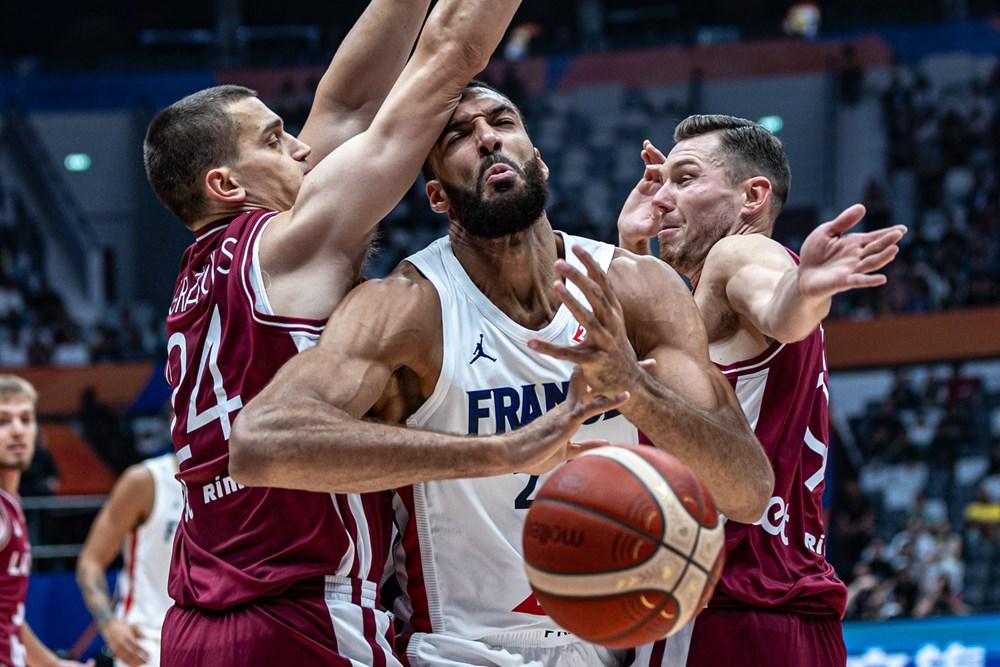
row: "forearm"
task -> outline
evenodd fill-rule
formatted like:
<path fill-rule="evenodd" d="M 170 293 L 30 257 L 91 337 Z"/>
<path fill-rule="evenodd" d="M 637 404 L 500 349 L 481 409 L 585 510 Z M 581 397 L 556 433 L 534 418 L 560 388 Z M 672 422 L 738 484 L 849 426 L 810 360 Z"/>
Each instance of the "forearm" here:
<path fill-rule="evenodd" d="M 620 411 L 658 447 L 674 455 L 693 470 L 709 489 L 719 510 L 735 521 L 752 524 L 762 515 L 773 488 L 773 472 L 763 451 L 741 414 L 735 416 L 723 400 L 715 411 L 700 407 L 646 373 L 631 392 L 631 398 Z"/>
<path fill-rule="evenodd" d="M 28 667 L 52 667 L 58 665 L 60 659 L 38 639 L 30 628 L 26 622 L 21 626 L 21 639 L 26 651 L 26 659 Z"/>
<path fill-rule="evenodd" d="M 104 568 L 92 560 L 82 555 L 78 560 L 76 576 L 79 589 L 86 605 L 96 625 L 101 629 L 113 618 L 113 607 L 107 584 Z"/>
<path fill-rule="evenodd" d="M 368 123 L 375 114 L 402 70 L 412 50 L 430 4 L 430 0 L 373 0 L 340 45 L 329 67 L 320 81 L 316 93 L 316 103 L 326 105 L 333 109 L 364 110 Z"/>
<path fill-rule="evenodd" d="M 783 343 L 797 342 L 809 336 L 820 324 L 830 311 L 832 297 L 805 296 L 799 288 L 799 271 L 797 267 L 788 269 L 782 276 L 770 300 L 765 306 L 757 324 L 760 331 Z"/>
<path fill-rule="evenodd" d="M 505 452 L 497 437 L 453 436 L 358 419 L 321 401 L 305 401 L 294 407 L 277 403 L 273 406 L 250 404 L 235 422 L 231 440 L 230 474 L 241 484 L 335 493 L 359 493 L 385 490 L 429 480 L 490 476 L 514 471 L 505 462 Z"/>

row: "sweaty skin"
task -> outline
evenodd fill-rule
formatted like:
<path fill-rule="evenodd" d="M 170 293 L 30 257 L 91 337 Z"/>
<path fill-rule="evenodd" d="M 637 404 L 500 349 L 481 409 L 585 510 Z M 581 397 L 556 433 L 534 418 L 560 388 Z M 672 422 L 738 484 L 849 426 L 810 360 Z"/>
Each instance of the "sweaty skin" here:
<path fill-rule="evenodd" d="M 536 351 L 576 362 L 575 386 L 581 385 L 566 403 L 511 434 L 478 438 L 436 434 L 384 424 L 402 422 L 430 396 L 440 373 L 443 353 L 439 302 L 432 284 L 405 262 L 385 280 L 369 281 L 355 289 L 332 316 L 318 347 L 289 361 L 265 390 L 246 406 L 234 425 L 232 475 L 242 483 L 338 492 L 375 491 L 423 481 L 548 469 L 574 452 L 565 444 L 581 422 L 582 413 L 607 410 L 607 402 L 630 398 L 618 409 L 657 445 L 679 457 L 705 481 L 722 512 L 739 521 L 754 521 L 761 515 L 773 486 L 773 474 L 727 382 L 711 363 L 704 329 L 690 294 L 674 272 L 657 260 L 618 253 L 606 277 L 584 253 L 580 258 L 591 267 L 585 276 L 560 259 L 567 252 L 543 213 L 523 230 L 492 239 L 470 234 L 454 216 L 448 229 L 456 256 L 477 287 L 514 321 L 530 329 L 542 328 L 564 303 L 588 330 L 586 344 L 569 349 L 534 341 Z M 537 159 L 546 178 L 548 173 L 510 102 L 499 104 L 496 94 L 467 92 L 429 160 L 437 177 L 427 185 L 433 210 L 453 213 L 445 183 L 475 184 L 485 179 L 484 198 L 499 198 L 512 187 L 524 187 L 522 175 L 479 172 L 486 159 L 499 155 L 520 166 Z M 582 289 L 595 313 L 589 314 L 568 294 L 562 279 L 572 280 Z M 654 304 L 644 297 L 651 289 L 662 295 Z M 642 368 L 640 358 L 656 362 L 650 370 Z M 337 369 L 337 382 L 330 382 L 330 369 Z"/>

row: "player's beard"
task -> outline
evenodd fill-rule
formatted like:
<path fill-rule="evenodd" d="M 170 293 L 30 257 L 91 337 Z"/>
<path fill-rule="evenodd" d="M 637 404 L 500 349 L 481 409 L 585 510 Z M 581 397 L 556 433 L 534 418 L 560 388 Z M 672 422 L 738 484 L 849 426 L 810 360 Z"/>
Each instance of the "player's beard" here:
<path fill-rule="evenodd" d="M 468 233 L 485 238 L 495 239 L 521 231 L 531 226 L 544 212 L 548 197 L 547 185 L 538 158 L 533 158 L 522 168 L 503 156 L 494 155 L 485 159 L 480 168 L 475 190 L 449 184 L 441 179 L 442 186 L 450 200 L 452 217 L 457 220 Z M 494 188 L 493 196 L 488 199 L 484 197 L 485 182 L 483 176 L 488 169 L 499 162 L 511 167 L 521 178 Z"/>
<path fill-rule="evenodd" d="M 726 236 L 733 213 L 725 210 L 716 210 L 709 224 L 687 223 L 684 228 L 682 237 L 675 243 L 660 243 L 659 257 L 680 274 L 689 278 L 699 272 L 703 266 L 709 252 L 716 243 Z"/>

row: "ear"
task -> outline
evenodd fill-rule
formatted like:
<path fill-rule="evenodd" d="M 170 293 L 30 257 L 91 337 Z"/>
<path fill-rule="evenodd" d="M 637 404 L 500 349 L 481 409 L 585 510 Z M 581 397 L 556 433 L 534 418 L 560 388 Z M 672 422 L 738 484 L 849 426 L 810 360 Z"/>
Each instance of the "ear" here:
<path fill-rule="evenodd" d="M 743 191 L 742 214 L 748 217 L 756 217 L 767 214 L 769 207 L 772 194 L 772 187 L 770 181 L 764 177 L 753 177 L 744 182 Z"/>
<path fill-rule="evenodd" d="M 440 181 L 436 179 L 432 179 L 426 183 L 425 189 L 431 209 L 436 213 L 447 213 L 450 208 L 450 201 Z"/>
<path fill-rule="evenodd" d="M 545 181 L 548 181 L 550 172 L 548 167 L 542 158 L 540 151 L 536 146 L 534 149 L 535 156 L 540 164 L 541 170 Z"/>
<path fill-rule="evenodd" d="M 205 193 L 210 200 L 226 204 L 242 204 L 246 199 L 246 190 L 240 183 L 236 174 L 228 167 L 220 167 L 209 170 L 206 174 L 204 179 Z"/>

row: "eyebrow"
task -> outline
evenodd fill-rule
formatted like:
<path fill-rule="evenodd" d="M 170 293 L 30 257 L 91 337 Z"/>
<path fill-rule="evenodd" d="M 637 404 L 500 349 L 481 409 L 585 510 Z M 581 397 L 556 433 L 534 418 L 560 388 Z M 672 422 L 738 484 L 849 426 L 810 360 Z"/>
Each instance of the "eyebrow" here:
<path fill-rule="evenodd" d="M 505 112 L 509 112 L 513 113 L 514 109 L 512 105 L 505 103 L 499 103 L 481 113 L 472 114 L 463 118 L 453 119 L 446 127 L 442 133 L 442 138 L 450 132 L 458 128 L 468 124 L 477 116 L 482 115 L 491 118 L 495 117 Z"/>
<path fill-rule="evenodd" d="M 701 166 L 701 162 L 696 159 L 691 157 L 686 157 L 678 160 L 671 165 L 670 164 L 670 168 L 676 168 L 683 167 L 691 165 L 697 166 Z"/>
<path fill-rule="evenodd" d="M 262 129 L 260 133 L 261 137 L 269 134 L 275 130 L 281 128 L 283 124 L 282 118 L 276 118 L 265 125 Z"/>

